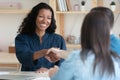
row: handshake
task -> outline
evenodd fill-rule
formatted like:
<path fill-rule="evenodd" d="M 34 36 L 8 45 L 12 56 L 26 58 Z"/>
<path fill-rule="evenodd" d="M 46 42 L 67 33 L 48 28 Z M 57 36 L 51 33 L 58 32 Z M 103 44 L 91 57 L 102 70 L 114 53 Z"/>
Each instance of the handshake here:
<path fill-rule="evenodd" d="M 52 62 L 56 62 L 60 60 L 61 59 L 60 54 L 62 54 L 62 50 L 61 50 L 58 48 L 52 48 L 48 49 L 48 51 L 46 53 L 45 57 L 48 61 Z"/>
<path fill-rule="evenodd" d="M 69 52 L 64 50 L 60 50 L 59 48 L 51 48 L 49 49 L 45 50 L 47 49 L 40 51 L 42 52 L 42 56 L 44 56 L 49 62 L 53 62 L 54 63 L 58 61 L 62 58 L 65 59 L 67 56 Z M 40 73 L 49 72 L 49 76 L 51 76 L 59 69 L 58 66 L 55 66 L 49 69 L 42 67 L 35 71 L 38 73 Z M 38 51 L 38 55 L 37 54 L 35 59 L 39 58 L 39 56 L 37 56 L 41 54 L 39 54 L 41 52 Z"/>

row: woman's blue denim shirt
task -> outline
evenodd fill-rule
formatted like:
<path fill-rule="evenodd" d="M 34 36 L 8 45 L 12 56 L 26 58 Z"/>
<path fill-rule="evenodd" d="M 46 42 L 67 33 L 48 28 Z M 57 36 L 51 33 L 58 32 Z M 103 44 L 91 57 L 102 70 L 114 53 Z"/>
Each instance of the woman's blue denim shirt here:
<path fill-rule="evenodd" d="M 59 35 L 54 33 L 52 34 L 47 33 L 43 36 L 42 43 L 40 43 L 40 40 L 37 34 L 32 35 L 18 34 L 15 39 L 15 43 L 16 55 L 19 61 L 22 65 L 22 69 L 20 70 L 25 71 L 35 71 L 40 68 L 42 67 L 49 68 L 54 67 L 52 66 L 56 65 L 60 66 L 61 62 L 63 62 L 63 59 L 62 59 L 56 63 L 52 63 L 47 60 L 47 59 L 43 57 L 38 59 L 38 60 L 33 61 L 33 53 L 40 50 L 44 49 L 48 49 L 54 47 L 59 48 L 65 50 L 66 50 L 66 46 L 65 41 L 62 36 Z"/>

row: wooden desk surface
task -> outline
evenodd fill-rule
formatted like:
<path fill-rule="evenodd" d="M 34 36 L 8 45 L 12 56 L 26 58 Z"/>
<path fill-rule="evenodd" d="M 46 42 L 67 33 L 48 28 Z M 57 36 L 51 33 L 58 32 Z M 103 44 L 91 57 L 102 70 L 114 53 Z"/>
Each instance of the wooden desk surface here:
<path fill-rule="evenodd" d="M 13 68 L 18 71 L 22 70 L 21 69 L 21 66 L 17 58 L 16 59 L 16 54 L 12 54 L 5 52 L 0 52 L 0 67 L 3 68 L 8 68 L 6 69 L 11 68 Z"/>
<path fill-rule="evenodd" d="M 15 54 L 12 54 L 4 52 L 0 52 L 0 64 L 19 64 L 19 61 L 17 59 Z"/>

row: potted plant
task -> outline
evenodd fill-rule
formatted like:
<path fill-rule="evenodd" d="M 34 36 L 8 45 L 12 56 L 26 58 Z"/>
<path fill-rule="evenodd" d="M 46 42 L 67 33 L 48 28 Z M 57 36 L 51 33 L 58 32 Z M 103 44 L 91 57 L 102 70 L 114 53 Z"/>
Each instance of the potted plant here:
<path fill-rule="evenodd" d="M 116 7 L 116 4 L 113 0 L 110 4 L 110 7 L 112 11 L 115 11 Z"/>
<path fill-rule="evenodd" d="M 81 2 L 81 11 L 85 11 L 85 3 L 87 3 L 83 0 Z"/>
<path fill-rule="evenodd" d="M 81 1 L 81 5 L 84 6 L 85 6 L 85 1 Z"/>

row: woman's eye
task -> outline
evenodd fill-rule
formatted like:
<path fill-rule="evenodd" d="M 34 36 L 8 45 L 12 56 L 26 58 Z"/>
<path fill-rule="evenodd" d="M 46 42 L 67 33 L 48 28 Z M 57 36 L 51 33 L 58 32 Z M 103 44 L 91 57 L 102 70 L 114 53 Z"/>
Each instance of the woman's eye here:
<path fill-rule="evenodd" d="M 43 16 L 38 16 L 41 18 L 43 18 Z"/>
<path fill-rule="evenodd" d="M 51 17 L 47 19 L 53 19 Z"/>

